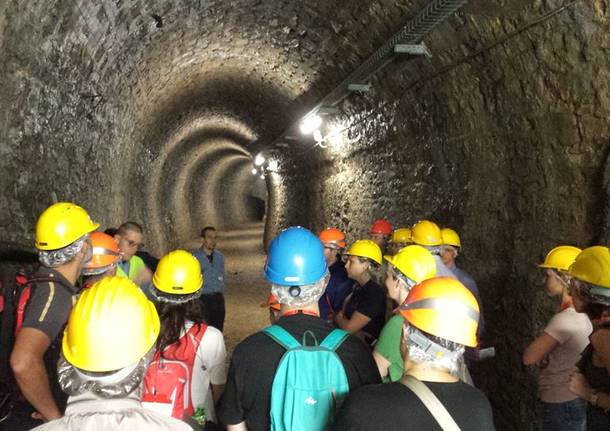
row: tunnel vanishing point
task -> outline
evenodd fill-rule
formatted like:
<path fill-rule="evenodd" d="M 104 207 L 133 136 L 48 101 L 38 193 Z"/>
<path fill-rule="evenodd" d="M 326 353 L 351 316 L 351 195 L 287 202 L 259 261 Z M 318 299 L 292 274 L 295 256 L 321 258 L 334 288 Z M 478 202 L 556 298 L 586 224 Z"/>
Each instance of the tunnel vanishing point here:
<path fill-rule="evenodd" d="M 610 223 L 607 200 L 610 189 L 610 0 L 360 0 L 161 0 L 33 1 L 0 1 L 0 242 L 3 248 L 32 249 L 34 222 L 42 210 L 54 201 L 73 201 L 84 207 L 107 228 L 130 218 L 146 226 L 146 248 L 159 255 L 195 237 L 203 224 L 213 224 L 226 231 L 264 220 L 264 245 L 282 228 L 299 224 L 316 231 L 328 226 L 344 228 L 349 240 L 361 239 L 373 218 L 386 217 L 397 226 L 407 226 L 424 217 L 459 230 L 464 246 L 460 259 L 479 284 L 488 326 L 485 342 L 496 347 L 496 358 L 480 364 L 481 387 L 492 401 L 497 429 L 533 430 L 535 378 L 521 363 L 521 352 L 551 314 L 552 305 L 542 292 L 535 264 L 554 246 L 608 244 Z"/>

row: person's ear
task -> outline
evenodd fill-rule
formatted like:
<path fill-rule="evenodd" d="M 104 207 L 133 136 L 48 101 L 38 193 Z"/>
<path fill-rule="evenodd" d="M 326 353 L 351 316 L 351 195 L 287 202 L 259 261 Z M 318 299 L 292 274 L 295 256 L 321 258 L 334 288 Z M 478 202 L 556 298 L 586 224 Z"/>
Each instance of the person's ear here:
<path fill-rule="evenodd" d="M 114 241 L 118 244 L 119 244 L 121 237 L 119 234 L 115 234 L 113 237 Z"/>

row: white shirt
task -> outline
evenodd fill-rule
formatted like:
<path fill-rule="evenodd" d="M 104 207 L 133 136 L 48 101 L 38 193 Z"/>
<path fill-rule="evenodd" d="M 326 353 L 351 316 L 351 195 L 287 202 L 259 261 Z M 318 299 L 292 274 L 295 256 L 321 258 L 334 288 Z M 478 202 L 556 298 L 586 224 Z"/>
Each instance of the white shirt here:
<path fill-rule="evenodd" d="M 208 326 L 199 346 L 196 356 L 193 368 L 193 373 L 191 385 L 191 397 L 194 410 L 199 406 L 203 405 L 209 420 L 217 422 L 213 399 L 210 384 L 219 385 L 225 385 L 227 372 L 226 365 L 226 349 L 223 334 L 217 329 L 211 326 Z M 193 323 L 189 321 L 186 325 L 186 330 L 182 332 L 182 335 L 192 327 Z"/>

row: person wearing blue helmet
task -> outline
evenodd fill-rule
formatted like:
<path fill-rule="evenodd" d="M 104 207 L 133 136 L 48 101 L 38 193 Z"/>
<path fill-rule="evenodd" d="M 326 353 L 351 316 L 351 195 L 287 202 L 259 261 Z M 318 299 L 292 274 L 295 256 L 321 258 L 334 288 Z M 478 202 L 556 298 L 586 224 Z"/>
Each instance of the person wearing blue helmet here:
<path fill-rule="evenodd" d="M 303 227 L 291 227 L 279 233 L 270 244 L 264 270 L 265 276 L 271 285 L 271 292 L 277 297 L 280 304 L 280 318 L 272 328 L 279 327 L 281 332 L 290 336 L 298 343 L 316 346 L 334 330 L 320 317 L 318 302 L 328 283 L 329 275 L 322 243 L 316 235 Z M 236 347 L 231 362 L 224 394 L 219 411 L 220 420 L 227 425 L 229 430 L 257 430 L 284 429 L 272 420 L 272 391 L 278 368 L 287 348 L 271 336 L 267 328 L 248 337 Z M 350 391 L 364 385 L 380 382 L 378 370 L 367 346 L 355 336 L 344 334 L 342 342 L 334 350 L 344 369 Z M 309 396 L 302 401 L 313 407 L 317 401 Z M 310 424 L 300 424 L 307 429 L 318 429 Z"/>

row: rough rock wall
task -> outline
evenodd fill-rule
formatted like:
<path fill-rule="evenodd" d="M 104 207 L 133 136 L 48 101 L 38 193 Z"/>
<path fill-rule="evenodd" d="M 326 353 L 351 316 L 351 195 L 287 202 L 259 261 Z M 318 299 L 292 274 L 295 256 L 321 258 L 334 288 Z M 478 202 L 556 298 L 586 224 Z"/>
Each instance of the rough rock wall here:
<path fill-rule="evenodd" d="M 535 374 L 521 365 L 522 350 L 552 314 L 555 305 L 542 293 L 540 272 L 535 266 L 549 249 L 559 244 L 575 244 L 583 247 L 608 240 L 607 170 L 610 141 L 610 96 L 609 79 L 610 14 L 607 1 L 544 1 L 496 2 L 474 1 L 425 40 L 435 56 L 432 60 L 421 58 L 398 61 L 373 78 L 375 95 L 351 96 L 341 105 L 343 115 L 326 121 L 327 149 L 302 147 L 301 158 L 312 160 L 310 168 L 299 173 L 314 185 L 309 202 L 309 226 L 317 230 L 331 224 L 346 229 L 350 241 L 363 237 L 373 218 L 387 217 L 397 226 L 407 226 L 424 217 L 459 230 L 465 247 L 457 262 L 473 274 L 479 284 L 488 324 L 485 344 L 496 346 L 497 359 L 479 365 L 474 374 L 493 401 L 498 429 L 534 429 Z"/>

